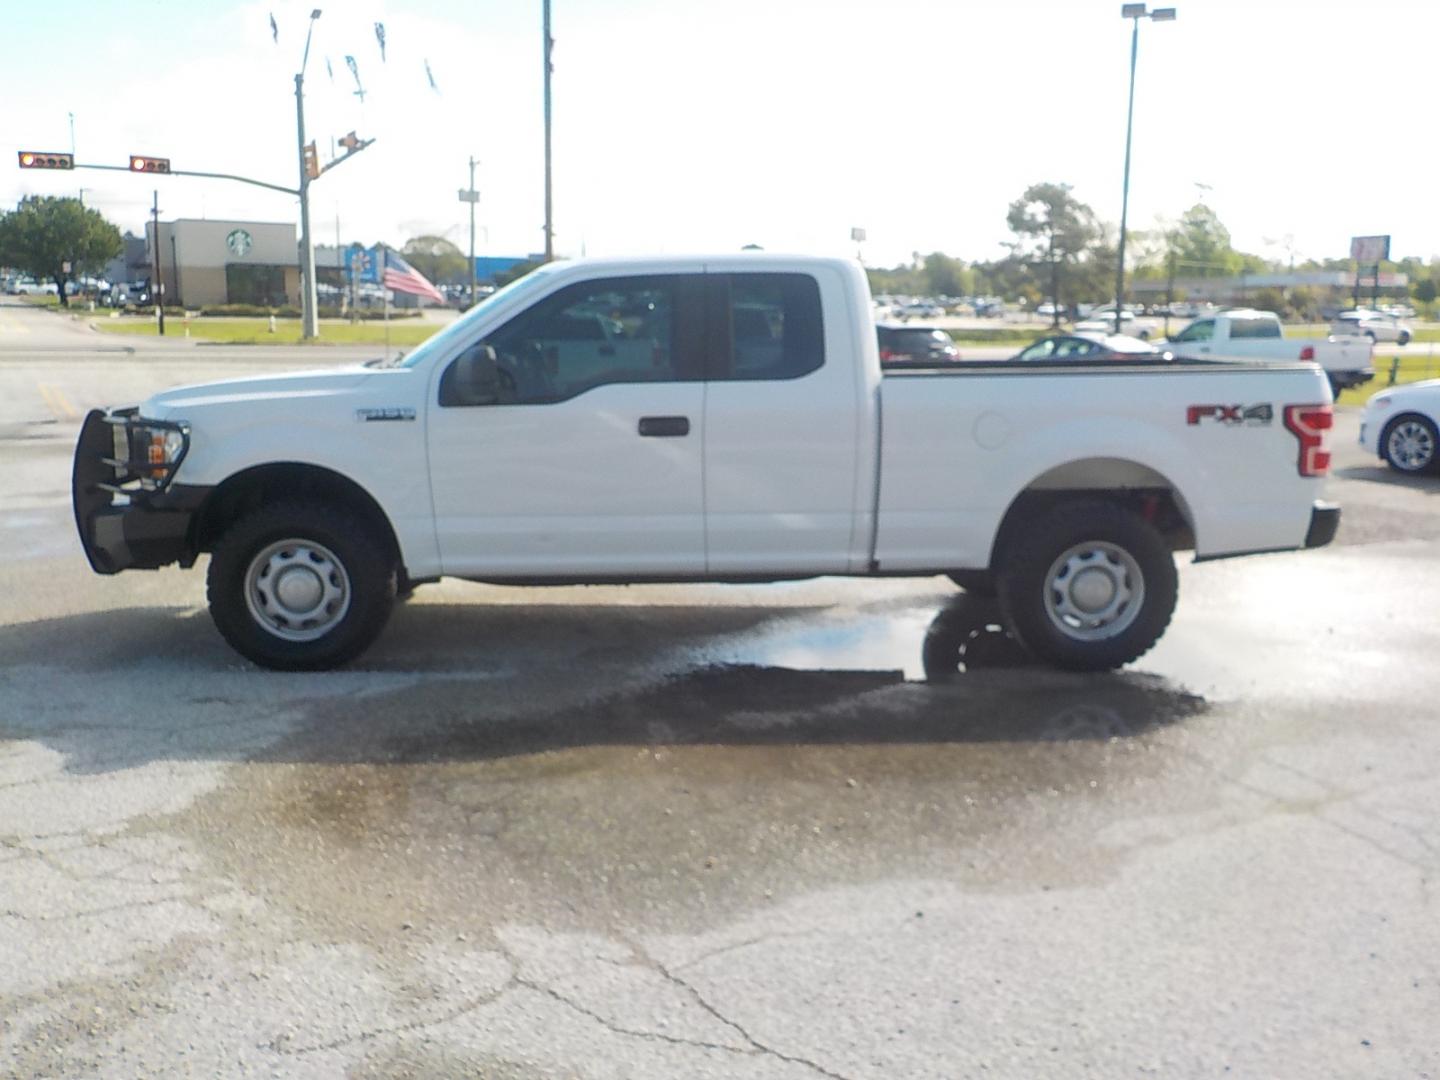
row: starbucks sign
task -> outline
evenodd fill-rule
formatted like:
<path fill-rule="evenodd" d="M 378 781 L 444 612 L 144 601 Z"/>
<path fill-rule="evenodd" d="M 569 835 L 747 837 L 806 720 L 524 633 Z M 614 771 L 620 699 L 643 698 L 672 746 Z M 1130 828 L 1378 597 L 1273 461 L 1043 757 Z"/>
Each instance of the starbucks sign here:
<path fill-rule="evenodd" d="M 235 256 L 243 258 L 253 247 L 253 239 L 250 233 L 242 228 L 236 228 L 226 235 L 226 244 L 228 248 Z"/>

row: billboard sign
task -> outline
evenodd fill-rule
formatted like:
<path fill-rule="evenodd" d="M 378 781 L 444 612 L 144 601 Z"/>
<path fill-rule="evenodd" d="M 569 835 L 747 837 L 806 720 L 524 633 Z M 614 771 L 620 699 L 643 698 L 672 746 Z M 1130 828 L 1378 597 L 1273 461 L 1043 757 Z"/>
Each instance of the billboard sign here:
<path fill-rule="evenodd" d="M 1376 264 L 1389 259 L 1390 235 L 1381 236 L 1371 236 L 1353 237 L 1351 241 L 1350 258 L 1361 264 Z"/>

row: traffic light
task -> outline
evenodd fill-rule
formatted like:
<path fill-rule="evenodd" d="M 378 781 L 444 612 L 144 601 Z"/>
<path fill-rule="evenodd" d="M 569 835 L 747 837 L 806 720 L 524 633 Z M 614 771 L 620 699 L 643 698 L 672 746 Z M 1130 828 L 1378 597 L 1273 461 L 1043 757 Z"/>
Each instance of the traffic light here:
<path fill-rule="evenodd" d="M 310 179 L 316 179 L 321 174 L 315 142 L 304 145 L 304 160 L 306 176 Z"/>
<path fill-rule="evenodd" d="M 59 153 L 28 151 L 18 151 L 18 166 L 22 168 L 47 169 L 59 169 L 70 170 L 74 168 L 73 155 L 68 153 Z"/>
<path fill-rule="evenodd" d="M 358 137 L 356 132 L 352 130 L 347 134 L 339 139 L 339 144 L 345 149 L 347 153 L 353 153 L 359 148 L 361 140 Z"/>
<path fill-rule="evenodd" d="M 135 172 L 154 173 L 171 173 L 170 159 L 131 155 L 130 160 L 130 169 Z"/>

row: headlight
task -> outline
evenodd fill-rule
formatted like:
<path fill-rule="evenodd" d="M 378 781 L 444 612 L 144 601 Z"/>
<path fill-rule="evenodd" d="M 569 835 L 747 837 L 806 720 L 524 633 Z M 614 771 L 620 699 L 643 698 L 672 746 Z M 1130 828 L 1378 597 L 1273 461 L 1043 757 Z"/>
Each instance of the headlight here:
<path fill-rule="evenodd" d="M 126 411 L 112 415 L 110 422 L 116 425 L 116 466 L 118 484 L 138 480 L 141 488 L 148 490 L 162 489 L 168 485 L 186 454 L 189 444 L 189 426 L 182 422 L 148 420 L 131 414 L 125 416 Z"/>

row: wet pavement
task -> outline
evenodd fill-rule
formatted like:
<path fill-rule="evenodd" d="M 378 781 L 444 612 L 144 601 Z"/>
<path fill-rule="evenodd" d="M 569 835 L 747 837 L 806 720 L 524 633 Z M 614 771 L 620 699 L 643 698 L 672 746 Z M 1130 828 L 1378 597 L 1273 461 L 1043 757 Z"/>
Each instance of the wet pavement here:
<path fill-rule="evenodd" d="M 13 557 L 0 572 L 0 1076 L 659 1077 L 1440 1076 L 1440 929 L 1433 888 L 1440 865 L 1440 678 L 1436 674 L 1440 481 L 1396 483 L 1341 442 L 1332 490 L 1348 514 L 1334 548 L 1182 567 L 1180 610 L 1160 647 L 1121 673 L 1075 676 L 1029 665 L 945 579 L 682 587 L 510 589 L 450 583 L 421 588 L 356 668 L 288 676 L 254 669 L 224 646 L 204 613 L 202 575 L 171 570 L 103 579 L 90 574 L 70 533 L 66 489 L 72 424 L 61 418 L 1 442 L 7 494 L 0 518 Z"/>

